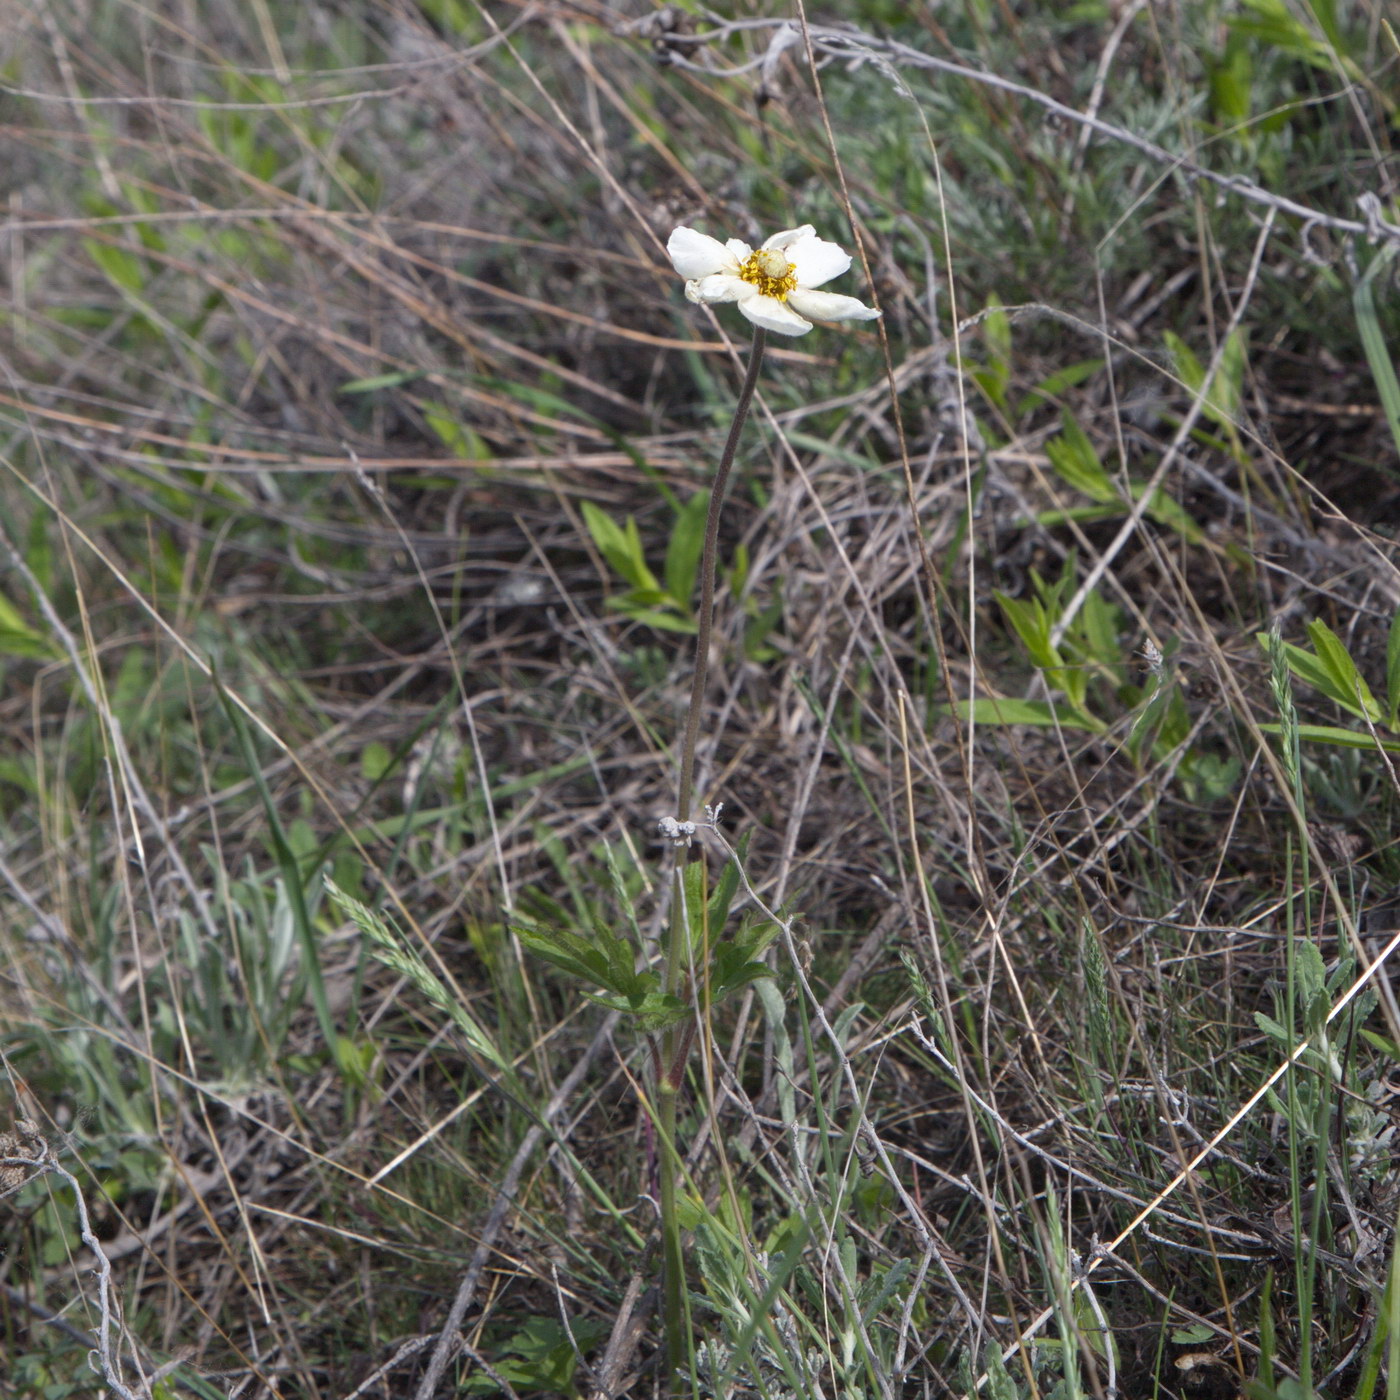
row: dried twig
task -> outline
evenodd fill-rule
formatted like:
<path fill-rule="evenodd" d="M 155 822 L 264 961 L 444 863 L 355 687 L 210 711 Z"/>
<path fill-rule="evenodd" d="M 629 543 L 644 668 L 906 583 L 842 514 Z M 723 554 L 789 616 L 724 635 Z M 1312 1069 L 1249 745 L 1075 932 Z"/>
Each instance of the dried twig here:
<path fill-rule="evenodd" d="M 513 1205 L 520 1180 L 526 1166 L 541 1142 L 550 1132 L 549 1124 L 567 1103 L 591 1067 L 595 1057 L 611 1037 L 620 1015 L 615 1012 L 609 1014 L 578 1062 L 542 1111 L 541 1120 L 527 1132 L 508 1167 L 481 1233 L 479 1242 L 468 1265 L 423 1377 L 415 1393 L 415 1400 L 431 1400 L 444 1371 L 462 1345 L 461 1324 L 473 1299 L 497 1238 Z"/>
<path fill-rule="evenodd" d="M 0 1133 L 0 1188 L 9 1191 L 41 1175 L 52 1175 L 71 1189 L 81 1238 L 93 1255 L 98 1284 L 99 1321 L 95 1347 L 89 1353 L 89 1363 L 103 1378 L 109 1390 L 121 1400 L 150 1400 L 150 1385 L 143 1384 L 138 1393 L 123 1382 L 120 1355 L 114 1352 L 113 1334 L 123 1330 L 117 1301 L 113 1293 L 111 1263 L 92 1228 L 84 1196 L 76 1178 L 60 1165 L 47 1139 L 33 1121 L 21 1118 L 15 1121 L 13 1131 Z"/>
<path fill-rule="evenodd" d="M 1368 191 L 1357 198 L 1363 217 L 1355 220 L 1332 215 L 1273 192 L 1242 176 L 1222 174 L 1086 111 L 1081 112 L 1032 87 L 995 74 L 931 55 L 897 41 L 874 37 L 848 25 L 808 25 L 813 52 L 828 62 L 844 62 L 853 68 L 865 62 L 878 67 L 906 91 L 897 71 L 902 68 L 932 71 L 1003 91 L 1040 107 L 1054 117 L 1132 149 L 1192 180 L 1211 184 L 1246 201 L 1302 220 L 1304 245 L 1311 230 L 1320 228 L 1373 241 L 1400 244 L 1400 226 L 1383 219 L 1379 197 Z M 756 19 L 729 22 L 672 40 L 664 31 L 652 34 L 653 47 L 666 64 L 708 77 L 731 78 L 766 69 L 769 49 L 788 47 L 793 26 L 788 20 Z M 764 53 L 746 62 L 728 66 L 698 62 L 686 55 L 704 46 L 722 42 L 739 32 L 774 29 Z"/>

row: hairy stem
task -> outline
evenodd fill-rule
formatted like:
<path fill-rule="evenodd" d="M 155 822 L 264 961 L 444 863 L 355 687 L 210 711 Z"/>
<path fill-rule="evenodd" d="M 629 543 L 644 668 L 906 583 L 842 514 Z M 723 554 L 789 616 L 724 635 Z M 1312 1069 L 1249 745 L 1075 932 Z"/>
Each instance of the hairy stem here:
<path fill-rule="evenodd" d="M 746 377 L 740 392 L 730 430 L 711 490 L 701 564 L 701 596 L 697 619 L 696 654 L 682 752 L 678 788 L 677 820 L 689 820 L 693 794 L 694 772 L 702 704 L 706 685 L 713 618 L 718 530 L 724 497 L 738 442 L 755 390 L 765 347 L 765 331 L 756 325 Z"/>
<path fill-rule="evenodd" d="M 661 1394 L 670 1394 L 688 1353 L 688 1319 L 681 1226 L 677 1209 L 677 1191 L 680 1162 L 675 1143 L 677 1099 L 694 1033 L 693 1019 L 663 1031 L 657 1085 L 661 1222 L 664 1262 L 663 1305 L 668 1371 Z M 678 784 L 677 820 L 688 821 L 693 798 L 695 760 L 712 634 L 720 514 L 740 435 L 754 395 L 765 346 L 765 331 L 755 326 L 749 362 L 730 429 L 711 490 L 700 566 L 701 596 L 698 610 L 696 648 L 690 700 L 686 719 Z M 678 851 L 664 977 L 665 991 L 680 997 L 689 963 L 689 913 L 685 896 L 685 855 Z"/>

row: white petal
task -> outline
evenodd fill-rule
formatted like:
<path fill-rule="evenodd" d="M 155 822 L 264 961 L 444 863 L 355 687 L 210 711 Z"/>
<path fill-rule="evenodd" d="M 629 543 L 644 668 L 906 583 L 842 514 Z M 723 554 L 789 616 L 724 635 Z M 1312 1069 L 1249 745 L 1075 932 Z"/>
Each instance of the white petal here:
<path fill-rule="evenodd" d="M 809 236 L 794 243 L 785 249 L 785 254 L 795 267 L 799 286 L 805 288 L 816 287 L 847 271 L 851 265 L 851 256 L 838 244 L 815 237 L 808 229 Z"/>
<path fill-rule="evenodd" d="M 799 288 L 789 294 L 788 303 L 802 315 L 825 321 L 870 320 L 878 318 L 882 313 L 878 310 L 867 306 L 854 297 Z"/>
<path fill-rule="evenodd" d="M 805 320 L 777 298 L 761 294 L 749 287 L 752 294 L 740 300 L 738 304 L 740 312 L 752 322 L 767 330 L 788 335 L 803 335 L 812 329 L 811 323 Z"/>
<path fill-rule="evenodd" d="M 728 239 L 725 246 L 734 257 L 739 265 L 745 263 L 752 254 L 752 249 L 747 243 L 737 239 Z"/>
<path fill-rule="evenodd" d="M 814 236 L 815 231 L 812 225 L 805 225 L 798 228 L 781 231 L 768 238 L 761 246 L 765 249 L 776 249 L 785 250 L 792 243 Z"/>
<path fill-rule="evenodd" d="M 675 229 L 668 240 L 667 249 L 677 273 L 688 280 L 703 278 L 716 273 L 738 271 L 738 266 L 731 252 L 717 240 L 690 228 L 682 226 Z"/>
<path fill-rule="evenodd" d="M 722 272 L 687 282 L 685 292 L 688 300 L 700 304 L 716 304 L 738 301 L 753 294 L 755 288 L 732 273 Z"/>

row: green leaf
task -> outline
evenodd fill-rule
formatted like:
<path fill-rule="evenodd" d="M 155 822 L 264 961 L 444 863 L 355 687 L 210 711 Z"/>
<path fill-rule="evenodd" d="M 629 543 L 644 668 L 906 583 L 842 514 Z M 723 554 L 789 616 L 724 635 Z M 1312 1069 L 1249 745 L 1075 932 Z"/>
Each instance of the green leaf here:
<path fill-rule="evenodd" d="M 442 443 L 454 457 L 475 461 L 488 461 L 493 455 L 489 447 L 475 430 L 463 424 L 447 410 L 440 407 L 428 406 L 423 410 L 426 421 Z"/>
<path fill-rule="evenodd" d="M 144 259 L 124 248 L 91 240 L 84 240 L 84 245 L 94 262 L 107 278 L 119 290 L 140 296 L 147 282 L 147 272 Z"/>
<path fill-rule="evenodd" d="M 982 321 L 983 333 L 989 350 L 994 360 L 998 365 L 1009 369 L 1012 353 L 1012 341 L 1011 324 L 1004 310 L 1001 298 L 994 292 L 989 295 L 987 308 Z"/>
<path fill-rule="evenodd" d="M 1071 708 L 1078 713 L 1083 711 L 1087 688 L 1087 674 L 1083 667 L 1066 664 L 1064 657 L 1051 640 L 1052 618 L 1060 612 L 1060 593 L 1064 580 L 1048 586 L 1035 575 L 1034 584 L 1042 597 L 1030 600 L 1013 599 L 998 591 L 995 597 L 1023 643 L 1032 662 L 1045 673 L 1047 684 L 1064 692 Z"/>
<path fill-rule="evenodd" d="M 1291 643 L 1283 643 L 1283 651 L 1290 670 L 1302 680 L 1323 693 L 1354 715 L 1379 724 L 1383 718 L 1380 708 L 1338 638 L 1320 621 L 1308 625 L 1309 636 L 1320 649 L 1320 654 L 1311 653 Z M 1268 633 L 1259 633 L 1255 636 L 1265 651 L 1270 650 Z"/>
<path fill-rule="evenodd" d="M 1104 362 L 1100 357 L 1071 364 L 1041 380 L 1019 400 L 1015 408 L 1015 416 L 1020 418 L 1043 401 L 1053 401 L 1069 389 L 1075 387 L 1091 377 L 1102 369 Z"/>
<path fill-rule="evenodd" d="M 1198 393 L 1205 381 L 1205 369 L 1187 344 L 1175 332 L 1167 331 L 1164 335 L 1164 341 L 1172 357 L 1178 378 L 1192 394 Z"/>
<path fill-rule="evenodd" d="M 649 590 L 658 598 L 666 596 L 657 580 L 645 563 L 640 535 L 634 518 L 629 516 L 621 527 L 592 502 L 584 501 L 582 507 L 585 523 L 596 546 L 613 569 L 633 588 Z"/>
<path fill-rule="evenodd" d="M 360 755 L 360 766 L 362 777 L 371 782 L 379 782 L 393 767 L 393 753 L 381 741 L 373 740 L 366 744 Z"/>
<path fill-rule="evenodd" d="M 637 1017 L 638 1029 L 645 1034 L 651 1034 L 682 1022 L 693 1014 L 690 1006 L 671 994 L 654 990 L 630 998 L 606 993 L 588 994 L 591 1000 L 610 1009 Z"/>
<path fill-rule="evenodd" d="M 1216 1329 L 1203 1324 L 1196 1324 L 1190 1327 L 1174 1330 L 1171 1335 L 1171 1340 L 1174 1345 L 1199 1345 L 1212 1341 L 1217 1334 Z"/>
<path fill-rule="evenodd" d="M 1353 309 L 1363 347 L 1394 444 L 1400 451 L 1400 384 L 1379 318 L 1372 289 L 1372 279 L 1391 259 L 1387 253 L 1375 258 L 1355 288 L 1353 294 Z"/>
<path fill-rule="evenodd" d="M 338 392 L 344 394 L 360 394 L 373 392 L 382 389 L 396 387 L 422 377 L 429 372 L 423 369 L 392 372 L 345 382 L 339 388 Z"/>
<path fill-rule="evenodd" d="M 600 919 L 588 937 L 564 927 L 552 927 L 518 918 L 510 924 L 524 946 L 531 953 L 597 990 L 584 993 L 599 1004 L 637 1017 L 642 1031 L 650 1033 L 676 1023 L 692 1013 L 688 1005 L 673 995 L 659 991 L 656 973 L 636 970 L 634 946 L 625 938 L 614 935 Z"/>
<path fill-rule="evenodd" d="M 1208 60 L 1209 86 L 1212 113 L 1216 120 L 1227 126 L 1239 126 L 1247 122 L 1252 111 L 1253 59 L 1251 48 L 1239 35 L 1232 33 L 1227 40 L 1223 53 Z"/>
<path fill-rule="evenodd" d="M 1310 6 L 1323 31 L 1322 35 L 1315 34 L 1302 17 L 1291 12 L 1285 0 L 1244 0 L 1244 8 L 1251 13 L 1229 22 L 1232 32 L 1253 37 L 1320 70 L 1332 72 L 1340 65 L 1353 81 L 1356 65 L 1348 56 L 1334 16 L 1325 4 L 1315 3 Z"/>
<path fill-rule="evenodd" d="M 1106 667 L 1113 667 L 1122 659 L 1122 650 L 1118 640 L 1121 612 L 1117 607 L 1107 601 L 1097 589 L 1093 589 L 1087 594 L 1074 630 L 1092 659 L 1101 663 Z"/>
<path fill-rule="evenodd" d="M 1359 1033 L 1369 1044 L 1396 1061 L 1400 1061 L 1400 1045 L 1379 1033 L 1367 1029 L 1363 1027 Z"/>
<path fill-rule="evenodd" d="M 731 859 L 725 864 L 709 900 L 709 920 L 712 929 L 722 929 L 727 921 L 730 908 L 740 883 L 738 861 Z M 750 833 L 746 832 L 740 842 L 738 849 L 739 861 L 745 858 Z"/>
<path fill-rule="evenodd" d="M 1388 708 L 1388 727 L 1393 730 L 1400 728 L 1400 609 L 1397 609 L 1391 624 L 1388 637 L 1386 668 L 1386 681 Z"/>
<path fill-rule="evenodd" d="M 570 929 L 551 927 L 518 918 L 511 922 L 511 927 L 527 950 L 585 983 L 628 1000 L 641 997 L 655 984 L 652 974 L 635 972 L 635 956 L 626 941 L 603 930 L 593 937 L 584 937 Z"/>
<path fill-rule="evenodd" d="M 1243 395 L 1244 373 L 1247 361 L 1245 336 L 1237 327 L 1227 339 L 1218 360 L 1214 374 L 1206 386 L 1206 369 L 1183 340 L 1172 332 L 1165 332 L 1164 340 L 1173 358 L 1178 376 L 1193 395 L 1200 395 L 1204 414 L 1233 436 Z"/>
<path fill-rule="evenodd" d="M 1322 620 L 1318 619 L 1307 624 L 1307 631 L 1317 656 L 1333 683 L 1332 694 L 1351 709 L 1374 723 L 1381 723 L 1383 717 L 1380 707 L 1342 642 Z"/>
<path fill-rule="evenodd" d="M 1006 382 L 1002 375 L 993 367 L 978 367 L 970 370 L 970 376 L 975 384 L 983 391 L 989 402 L 999 409 L 1005 407 L 1006 391 Z"/>
<path fill-rule="evenodd" d="M 1246 335 L 1242 328 L 1236 327 L 1227 337 L 1210 385 L 1205 411 L 1226 430 L 1233 430 L 1238 420 L 1243 400 L 1244 381 L 1247 362 Z"/>
<path fill-rule="evenodd" d="M 692 619 L 638 605 L 628 597 L 609 600 L 608 606 L 626 613 L 632 620 L 658 629 L 692 636 L 697 630 L 697 623 Z"/>
<path fill-rule="evenodd" d="M 1309 724 L 1301 724 L 1296 727 L 1300 740 L 1324 743 L 1340 747 L 1374 750 L 1379 742 L 1369 732 L 1348 730 L 1339 727 Z M 1277 736 L 1283 733 L 1282 726 L 1275 723 L 1260 723 L 1259 730 L 1266 735 Z M 1388 753 L 1400 753 L 1400 740 L 1387 740 L 1381 739 L 1378 745 Z"/>
<path fill-rule="evenodd" d="M 1011 375 L 1012 336 L 1010 322 L 997 295 L 993 292 L 981 320 L 981 329 L 987 352 L 987 365 L 974 371 L 974 379 L 992 404 L 1004 411 L 1006 407 L 1006 392 Z"/>
<path fill-rule="evenodd" d="M 1295 965 L 1300 999 L 1307 1005 L 1313 1002 L 1326 992 L 1326 974 L 1324 960 L 1316 945 L 1305 939 L 1296 941 L 1295 956 Z"/>
<path fill-rule="evenodd" d="M 334 1046 L 338 1034 L 326 987 L 319 942 L 301 866 L 282 822 L 279 808 L 267 784 L 264 767 L 251 729 L 243 711 L 222 684 L 221 677 L 216 673 L 210 677 L 217 699 L 229 721 L 246 768 L 261 801 L 272 847 L 284 882 L 294 927 L 302 951 L 302 967 L 324 1043 L 328 1048 Z"/>
<path fill-rule="evenodd" d="M 1044 448 L 1053 468 L 1067 484 L 1101 504 L 1122 501 L 1121 493 L 1104 467 L 1087 435 L 1067 410 L 1062 417 L 1063 427 L 1060 437 L 1048 440 Z"/>
<path fill-rule="evenodd" d="M 51 659 L 60 654 L 56 645 L 42 633 L 29 626 L 15 607 L 0 593 L 0 655 L 6 655 L 33 658 Z"/>
<path fill-rule="evenodd" d="M 691 610 L 696 575 L 703 548 L 706 522 L 710 497 L 708 492 L 700 491 L 695 493 L 677 515 L 670 536 L 664 570 L 667 592 L 676 605 L 686 613 Z"/>
<path fill-rule="evenodd" d="M 960 718 L 973 718 L 977 723 L 991 726 L 1024 724 L 1040 727 L 1057 727 L 1102 733 L 1107 727 L 1088 714 L 1073 712 L 1046 702 L 1023 699 L 986 697 L 970 701 L 956 702 L 952 711 Z"/>
<path fill-rule="evenodd" d="M 1045 608 L 1039 600 L 1019 600 L 997 591 L 994 596 L 1025 647 L 1030 659 L 1038 667 L 1048 671 L 1061 666 L 1064 660 L 1050 641 L 1051 623 Z"/>
<path fill-rule="evenodd" d="M 710 993 L 712 1002 L 717 1003 L 734 992 L 756 981 L 773 976 L 773 971 L 766 964 L 749 958 L 746 950 L 733 943 L 722 943 L 713 948 L 710 977 Z"/>

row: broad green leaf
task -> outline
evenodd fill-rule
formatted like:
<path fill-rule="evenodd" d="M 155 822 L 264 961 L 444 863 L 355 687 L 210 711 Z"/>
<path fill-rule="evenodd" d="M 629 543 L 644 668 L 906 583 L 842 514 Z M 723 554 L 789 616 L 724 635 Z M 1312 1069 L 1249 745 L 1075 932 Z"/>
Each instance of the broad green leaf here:
<path fill-rule="evenodd" d="M 1368 698 L 1372 708 L 1369 712 L 1358 705 L 1356 691 L 1339 678 L 1338 673 L 1329 661 L 1291 643 L 1283 643 L 1283 650 L 1290 670 L 1302 680 L 1323 693 L 1354 715 L 1377 722 L 1381 720 L 1379 708 L 1367 688 L 1361 691 L 1363 705 Z M 1268 633 L 1258 633 L 1257 638 L 1267 653 L 1269 646 Z"/>
<path fill-rule="evenodd" d="M 1395 366 L 1376 308 L 1372 280 L 1391 260 L 1386 252 L 1374 259 L 1367 271 L 1358 282 L 1353 293 L 1353 309 L 1363 347 L 1395 447 L 1400 451 L 1400 382 L 1397 378 Z"/>
<path fill-rule="evenodd" d="M 599 937 L 584 937 L 568 928 L 550 927 L 517 918 L 510 925 L 527 950 L 578 979 L 602 990 L 626 998 L 640 996 L 650 989 L 649 975 L 634 971 L 634 956 L 625 940 L 611 936 L 605 930 Z"/>
<path fill-rule="evenodd" d="M 1372 750 L 1378 747 L 1378 741 L 1367 731 L 1355 731 L 1332 726 L 1309 724 L 1299 724 L 1298 735 L 1301 741 L 1326 743 L 1334 746 Z M 1262 733 L 1272 736 L 1280 736 L 1283 727 L 1275 723 L 1260 723 L 1259 728 Z M 1379 746 L 1387 752 L 1400 754 L 1400 740 L 1381 739 Z"/>
<path fill-rule="evenodd" d="M 625 525 L 620 526 L 592 502 L 584 501 L 582 507 L 585 523 L 599 551 L 618 574 L 632 587 L 649 590 L 658 598 L 666 596 L 645 562 L 639 532 L 634 518 L 628 516 Z"/>
<path fill-rule="evenodd" d="M 1012 353 L 1012 334 L 1010 321 L 1005 312 L 1001 298 L 994 292 L 989 295 L 987 308 L 982 320 L 982 331 L 989 350 L 995 363 L 1005 369 L 1009 369 Z"/>
<path fill-rule="evenodd" d="M 709 926 L 708 864 L 703 860 L 691 861 L 682 867 L 682 887 L 684 891 L 685 910 L 689 925 L 690 951 L 692 960 L 697 963 L 705 954 L 706 939 L 718 940 L 723 930 Z"/>
<path fill-rule="evenodd" d="M 1247 122 L 1252 112 L 1252 93 L 1254 69 L 1251 47 L 1235 34 L 1230 34 L 1222 54 L 1208 60 L 1211 107 L 1215 119 L 1226 126 L 1238 127 Z M 1245 139 L 1241 133 L 1236 139 Z"/>
<path fill-rule="evenodd" d="M 1075 631 L 1082 638 L 1090 657 L 1111 668 L 1121 661 L 1122 651 L 1118 641 L 1120 610 L 1106 600 L 1097 589 L 1092 589 L 1086 596 Z"/>
<path fill-rule="evenodd" d="M 1164 341 L 1172 356 L 1178 378 L 1194 394 L 1200 390 L 1205 381 L 1205 369 L 1185 341 L 1173 332 L 1167 331 L 1164 335 Z"/>
<path fill-rule="evenodd" d="M 621 611 L 625 611 L 632 620 L 657 629 L 688 635 L 693 635 L 697 630 L 697 624 L 693 619 L 682 617 L 674 613 L 639 607 L 626 598 L 610 600 L 609 605 Z"/>
<path fill-rule="evenodd" d="M 1400 728 L 1400 609 L 1398 609 L 1391 622 L 1388 639 L 1386 671 L 1387 675 L 1388 726 L 1393 730 Z"/>
<path fill-rule="evenodd" d="M 707 491 L 697 491 L 677 514 L 669 539 L 664 571 L 667 591 L 677 606 L 687 612 L 691 609 L 696 575 L 702 552 L 710 497 Z"/>
<path fill-rule="evenodd" d="M 1101 370 L 1104 362 L 1101 358 L 1094 358 L 1072 364 L 1044 378 L 1023 396 L 1015 406 L 1015 417 L 1022 417 L 1041 402 L 1052 402 L 1069 389 L 1077 386 Z"/>
<path fill-rule="evenodd" d="M 734 992 L 760 979 L 773 976 L 772 970 L 765 964 L 747 956 L 747 951 L 734 943 L 724 942 L 713 948 L 710 972 L 710 995 L 713 1003 L 717 1003 Z"/>
<path fill-rule="evenodd" d="M 1228 430 L 1233 430 L 1237 422 L 1243 400 L 1244 379 L 1247 360 L 1245 332 L 1237 326 L 1227 337 L 1210 385 L 1205 407 L 1208 414 Z"/>
<path fill-rule="evenodd" d="M 345 394 L 360 394 L 373 392 L 381 389 L 396 387 L 423 377 L 429 371 L 420 369 L 393 372 L 349 381 L 340 386 L 338 392 Z"/>
<path fill-rule="evenodd" d="M 1067 484 L 1101 504 L 1122 501 L 1121 493 L 1104 467 L 1087 435 L 1067 410 L 1063 415 L 1063 427 L 1061 435 L 1046 442 L 1045 449 L 1051 463 L 1057 473 Z"/>
<path fill-rule="evenodd" d="M 751 833 L 746 831 L 741 838 L 737 848 L 738 861 L 731 859 L 725 865 L 710 897 L 709 919 L 712 929 L 722 929 L 727 921 L 731 905 L 740 883 L 739 861 L 745 860 Z"/>
<path fill-rule="evenodd" d="M 992 367 L 978 367 L 970 370 L 970 376 L 975 384 L 983 391 L 989 402 L 999 409 L 1004 409 L 1006 384 L 1004 378 Z"/>
<path fill-rule="evenodd" d="M 1064 692 L 1074 710 L 1083 710 L 1088 676 L 1081 667 L 1067 665 L 1059 649 L 1050 641 L 1051 619 L 1059 610 L 1059 585 L 1051 586 L 1036 579 L 1037 591 L 1050 600 L 1049 607 L 1041 599 L 1023 600 L 1013 599 L 998 591 L 995 596 L 1024 645 L 1032 662 L 1044 672 L 1047 684 Z"/>
<path fill-rule="evenodd" d="M 1007 725 L 1030 725 L 1038 727 L 1058 727 L 1102 733 L 1107 727 L 1089 715 L 1057 707 L 1047 702 L 1015 698 L 986 698 L 957 702 L 952 711 L 960 718 L 973 718 L 977 723 L 990 726 Z"/>
<path fill-rule="evenodd" d="M 1037 600 L 1019 600 L 997 591 L 994 596 L 1025 647 L 1032 662 L 1041 669 L 1050 669 L 1063 665 L 1063 658 L 1050 642 L 1050 621 L 1042 604 Z"/>
<path fill-rule="evenodd" d="M 1360 1032 L 1361 1037 L 1374 1047 L 1386 1054 L 1396 1061 L 1400 1061 L 1400 1046 L 1388 1038 L 1378 1033 L 1361 1027 Z"/>
<path fill-rule="evenodd" d="M 981 329 L 987 352 L 987 364 L 974 370 L 974 379 L 992 404 L 1005 411 L 1011 372 L 1012 337 L 1010 322 L 997 295 L 993 293 L 981 320 Z"/>
<path fill-rule="evenodd" d="M 1143 750 L 1151 742 L 1154 751 L 1160 743 L 1171 749 L 1181 740 L 1168 732 L 1172 710 L 1184 710 L 1179 684 L 1164 682 L 1159 684 L 1135 718 L 1126 743 L 1127 750 L 1134 761 L 1140 761 Z"/>
<path fill-rule="evenodd" d="M 1252 37 L 1315 66 L 1321 66 L 1325 61 L 1326 47 L 1320 38 L 1311 32 L 1301 18 L 1292 14 L 1283 0 L 1244 0 L 1244 8 L 1248 13 L 1229 22 L 1232 32 Z"/>
<path fill-rule="evenodd" d="M 1246 354 L 1246 344 L 1244 334 L 1237 328 L 1227 339 L 1208 387 L 1203 388 L 1206 384 L 1206 368 L 1181 338 L 1172 332 L 1165 332 L 1164 340 L 1173 358 L 1178 376 L 1193 395 L 1201 394 L 1204 413 L 1230 434 L 1234 433 L 1242 397 Z"/>
<path fill-rule="evenodd" d="M 91 240 L 84 240 L 84 245 L 94 262 L 108 279 L 118 290 L 140 295 L 147 282 L 147 271 L 144 259 L 124 248 Z"/>
<path fill-rule="evenodd" d="M 632 997 L 627 997 L 609 993 L 586 993 L 591 1000 L 611 1010 L 615 1010 L 638 1017 L 639 1029 L 644 1033 L 653 1033 L 679 1023 L 693 1014 L 689 1005 L 672 995 L 655 989 Z"/>
<path fill-rule="evenodd" d="M 1316 945 L 1306 939 L 1300 939 L 1296 942 L 1294 959 L 1299 997 L 1307 1005 L 1326 992 L 1326 971 L 1322 956 Z"/>
<path fill-rule="evenodd" d="M 0 594 L 0 655 L 6 655 L 48 659 L 58 655 L 59 651 L 55 643 L 25 622 L 18 610 L 4 596 Z"/>
<path fill-rule="evenodd" d="M 423 409 L 425 420 L 444 447 L 456 457 L 463 458 L 471 456 L 469 439 L 463 426 L 453 415 L 443 408 L 436 406 L 428 406 Z"/>
<path fill-rule="evenodd" d="M 1307 631 L 1319 660 L 1332 678 L 1337 696 L 1346 698 L 1352 708 L 1376 724 L 1382 721 L 1382 714 L 1379 706 L 1341 640 L 1323 621 L 1317 619 L 1307 624 Z"/>

